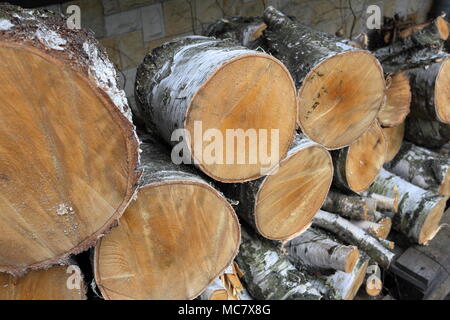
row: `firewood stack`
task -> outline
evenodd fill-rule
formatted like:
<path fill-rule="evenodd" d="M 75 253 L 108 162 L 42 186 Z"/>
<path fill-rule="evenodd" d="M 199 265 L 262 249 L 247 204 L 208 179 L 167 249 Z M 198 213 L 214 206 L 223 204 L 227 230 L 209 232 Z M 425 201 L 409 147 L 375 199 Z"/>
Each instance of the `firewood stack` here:
<path fill-rule="evenodd" d="M 396 31 L 391 40 L 377 47 L 346 41 L 303 26 L 270 6 L 260 18 L 227 17 L 210 26 L 206 36 L 193 36 L 172 40 L 147 53 L 138 69 L 135 86 L 138 107 L 131 112 L 123 91 L 117 85 L 116 71 L 91 32 L 68 29 L 62 16 L 49 12 L 4 5 L 0 7 L 0 120 L 0 272 L 0 297 L 15 299 L 84 299 L 86 285 L 80 273 L 75 291 L 70 291 L 64 275 L 70 257 L 91 248 L 92 273 L 100 296 L 105 299 L 200 299 L 209 300 L 268 299 L 353 299 L 360 289 L 372 297 L 382 294 L 381 270 L 388 270 L 395 258 L 390 233 L 392 228 L 413 243 L 426 244 L 437 234 L 450 191 L 450 158 L 440 148 L 450 141 L 450 94 L 447 83 L 450 76 L 450 62 L 443 50 L 449 27 L 443 19 Z M 132 121 L 145 127 L 137 133 Z"/>

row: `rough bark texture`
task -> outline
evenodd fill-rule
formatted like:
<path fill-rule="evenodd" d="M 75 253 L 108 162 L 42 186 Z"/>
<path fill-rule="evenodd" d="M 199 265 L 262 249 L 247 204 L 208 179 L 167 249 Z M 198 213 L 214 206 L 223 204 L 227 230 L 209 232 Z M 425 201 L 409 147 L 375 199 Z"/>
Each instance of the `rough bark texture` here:
<path fill-rule="evenodd" d="M 375 193 L 393 197 L 397 192 L 400 196 L 399 211 L 393 218 L 393 228 L 407 236 L 411 240 L 417 243 L 422 244 L 427 242 L 431 239 L 421 239 L 421 235 L 424 224 L 430 212 L 444 200 L 445 198 L 433 192 L 424 190 L 383 169 L 371 187 L 369 191 Z"/>
<path fill-rule="evenodd" d="M 36 52 L 40 52 L 60 63 L 80 75 L 92 88 L 94 92 L 106 100 L 105 106 L 118 120 L 118 124 L 125 138 L 128 150 L 127 159 L 129 166 L 129 185 L 122 204 L 100 230 L 95 231 L 92 235 L 82 240 L 78 245 L 67 252 L 60 254 L 49 260 L 36 263 L 30 266 L 23 265 L 17 270 L 2 270 L 18 275 L 22 274 L 28 269 L 38 269 L 61 263 L 67 260 L 70 255 L 79 253 L 93 246 L 116 222 L 120 217 L 136 192 L 139 175 L 137 168 L 139 164 L 139 143 L 132 120 L 132 114 L 126 98 L 125 92 L 120 88 L 116 71 L 113 65 L 106 55 L 106 51 L 95 38 L 92 32 L 85 30 L 76 30 L 68 28 L 66 20 L 63 15 L 44 10 L 37 10 L 25 9 L 7 4 L 0 4 L 0 42 L 10 45 L 32 47 Z"/>
<path fill-rule="evenodd" d="M 209 26 L 205 33 L 205 36 L 218 38 L 221 39 L 232 39 L 244 46 L 250 48 L 255 49 L 262 45 L 262 40 L 261 38 L 262 32 L 266 27 L 262 18 L 260 17 L 226 17 L 217 21 Z"/>
<path fill-rule="evenodd" d="M 303 264 L 311 268 L 340 270 L 338 271 L 349 272 L 353 269 L 354 265 L 349 265 L 349 260 L 353 259 L 357 260 L 357 255 L 352 254 L 358 247 L 342 245 L 330 239 L 323 231 L 311 227 L 299 236 L 285 244 L 284 247 L 287 251 L 290 259 L 295 265 L 299 264 Z"/>
<path fill-rule="evenodd" d="M 288 259 L 280 254 L 273 244 L 242 228 L 242 242 L 239 253 L 236 259 L 237 263 L 244 273 L 243 279 L 249 292 L 254 299 L 265 300 L 320 300 L 322 296 L 319 292 L 313 285 L 313 278 L 297 269 L 290 263 Z"/>
<path fill-rule="evenodd" d="M 410 117 L 416 117 L 433 121 L 443 121 L 439 116 L 436 109 L 437 105 L 436 96 L 435 92 L 438 75 L 443 65 L 443 61 L 429 65 L 424 66 L 426 67 L 412 69 L 405 72 L 406 76 L 409 78 L 412 94 L 411 106 L 410 107 L 411 112 Z"/>
<path fill-rule="evenodd" d="M 331 190 L 328 195 L 322 207 L 326 211 L 336 213 L 344 217 L 349 219 L 360 220 L 374 220 L 375 207 L 374 207 L 371 199 L 358 196 L 352 196 L 343 194 L 335 190 Z"/>
<path fill-rule="evenodd" d="M 450 185 L 450 159 L 445 156 L 414 145 L 414 144 L 408 142 L 404 142 L 399 153 L 397 155 L 391 162 L 386 164 L 385 168 L 389 171 L 399 176 L 405 180 L 426 190 L 432 190 L 446 196 L 450 196 L 449 183 Z"/>
<path fill-rule="evenodd" d="M 335 214 L 324 211 L 319 211 L 314 218 L 313 225 L 331 232 L 344 241 L 357 246 L 362 250 L 364 250 L 368 255 L 382 266 L 386 268 L 389 268 L 391 262 L 395 255 L 377 241 L 377 239 L 358 227 L 354 225 L 349 221 Z"/>
<path fill-rule="evenodd" d="M 417 145 L 432 149 L 436 149 L 440 148 L 449 142 L 450 142 L 450 125 L 446 124 L 436 121 L 431 121 L 418 118 L 408 117 L 406 121 L 405 134 L 405 139 Z"/>

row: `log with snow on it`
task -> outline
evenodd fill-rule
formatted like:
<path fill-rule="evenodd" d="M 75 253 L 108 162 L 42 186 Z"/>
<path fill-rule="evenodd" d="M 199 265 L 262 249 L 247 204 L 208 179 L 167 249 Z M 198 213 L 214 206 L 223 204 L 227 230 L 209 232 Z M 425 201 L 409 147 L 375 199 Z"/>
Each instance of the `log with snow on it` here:
<path fill-rule="evenodd" d="M 321 207 L 330 188 L 333 175 L 333 168 L 331 156 L 325 148 L 297 134 L 286 158 L 281 161 L 278 168 L 264 177 L 257 180 L 238 184 L 217 184 L 218 188 L 223 192 L 227 198 L 237 202 L 236 210 L 237 214 L 253 227 L 258 233 L 268 239 L 281 241 L 291 239 L 309 227 L 314 216 Z"/>
<path fill-rule="evenodd" d="M 297 86 L 299 103 L 298 124 L 305 135 L 329 149 L 338 149 L 348 146 L 362 135 L 372 124 L 377 116 L 385 97 L 386 86 L 383 71 L 378 61 L 370 52 L 350 46 L 330 35 L 317 31 L 293 21 L 288 17 L 270 6 L 265 10 L 263 18 L 268 27 L 263 34 L 266 49 L 285 64 L 293 76 Z"/>
<path fill-rule="evenodd" d="M 387 127 L 392 128 L 401 125 L 405 120 L 407 116 L 410 112 L 410 108 L 412 96 L 409 79 L 405 74 L 405 72 L 399 72 L 387 77 L 388 86 L 386 94 L 386 101 L 382 106 L 378 116 L 378 120 L 382 127 Z"/>
<path fill-rule="evenodd" d="M 445 196 L 450 196 L 450 160 L 448 157 L 421 147 L 416 146 L 413 144 L 405 141 L 402 146 L 401 150 L 393 160 L 385 165 L 385 168 L 389 171 L 399 176 L 409 182 L 426 190 L 431 190 Z"/>
<path fill-rule="evenodd" d="M 290 260 L 295 264 L 303 264 L 308 267 L 314 269 L 322 269 L 327 270 L 329 269 L 341 271 L 349 273 L 354 269 L 359 257 L 359 249 L 355 246 L 349 246 L 338 243 L 332 239 L 324 232 L 318 229 L 311 227 L 297 237 L 289 241 L 283 245 L 287 252 Z"/>
<path fill-rule="evenodd" d="M 425 244 L 434 238 L 440 228 L 440 222 L 444 212 L 447 198 L 431 191 L 427 191 L 408 182 L 382 168 L 379 175 L 369 190 L 371 192 L 391 197 L 395 196 L 397 192 L 400 197 L 398 213 L 393 216 L 393 228 L 406 236 L 412 241 L 419 244 Z"/>
<path fill-rule="evenodd" d="M 226 183 L 251 181 L 261 177 L 278 165 L 279 161 L 285 157 L 295 133 L 297 106 L 295 85 L 289 72 L 279 60 L 267 54 L 248 49 L 238 45 L 233 40 L 221 40 L 199 36 L 189 36 L 167 42 L 146 55 L 143 61 L 138 68 L 135 85 L 136 99 L 139 112 L 135 116 L 143 121 L 149 130 L 155 132 L 168 144 L 174 147 L 173 154 L 182 153 L 184 162 L 192 163 L 213 179 Z"/>
<path fill-rule="evenodd" d="M 449 85 L 450 79 L 450 58 L 446 58 L 444 61 L 425 66 L 421 68 L 417 68 L 409 70 L 405 73 L 409 80 L 412 92 L 411 109 L 410 117 L 419 118 L 450 124 L 450 89 Z"/>
<path fill-rule="evenodd" d="M 445 124 L 438 121 L 434 121 L 418 118 L 411 117 L 407 117 L 405 129 L 405 139 L 419 146 L 431 149 L 438 149 L 450 142 L 450 124 Z"/>
<path fill-rule="evenodd" d="M 385 162 L 388 162 L 392 160 L 400 150 L 405 134 L 405 122 L 403 122 L 403 123 L 395 127 L 389 128 L 382 128 L 383 134 L 385 135 L 387 142 L 387 151 L 385 157 Z"/>
<path fill-rule="evenodd" d="M 233 208 L 221 194 L 195 172 L 192 167 L 173 164 L 169 155 L 170 151 L 149 136 L 143 136 L 144 141 L 141 146 L 143 151 L 141 156 L 144 173 L 140 182 L 137 199 L 128 207 L 118 226 L 102 239 L 96 246 L 93 261 L 95 280 L 103 297 L 108 300 L 127 299 L 193 299 L 202 293 L 230 264 L 237 253 L 240 241 L 240 227 Z"/>
<path fill-rule="evenodd" d="M 321 281 L 298 269 L 282 254 L 278 250 L 273 243 L 260 237 L 244 227 L 242 229 L 242 243 L 236 261 L 243 272 L 243 278 L 244 284 L 252 297 L 259 300 L 320 300 L 323 296 L 315 286 Z"/>
<path fill-rule="evenodd" d="M 363 197 L 355 195 L 347 195 L 340 192 L 336 190 L 332 189 L 328 194 L 326 199 L 322 207 L 323 210 L 336 213 L 346 218 L 356 220 L 367 220 L 371 221 L 375 220 L 376 205 L 376 201 L 367 197 Z"/>
<path fill-rule="evenodd" d="M 350 244 L 357 246 L 360 250 L 365 252 L 371 258 L 385 268 L 389 268 L 390 265 L 394 257 L 394 253 L 387 249 L 374 237 L 365 231 L 344 218 L 340 217 L 339 215 L 320 210 L 313 219 L 313 226 L 327 230 L 343 241 Z"/>
<path fill-rule="evenodd" d="M 43 10 L 31 10 L 3 4 L 0 9 L 0 213 L 0 271 L 19 275 L 31 269 L 45 268 L 66 261 L 69 256 L 87 250 L 119 219 L 135 194 L 138 177 L 139 144 L 132 121 L 132 116 L 124 91 L 119 88 L 116 70 L 103 49 L 90 31 L 69 29 L 66 20 L 61 15 Z"/>
<path fill-rule="evenodd" d="M 366 132 L 348 147 L 336 151 L 332 151 L 333 163 L 335 169 L 334 174 L 333 184 L 337 187 L 343 190 L 350 190 L 356 193 L 364 192 L 375 179 L 384 163 L 387 150 L 387 141 L 379 124 L 376 120 Z"/>

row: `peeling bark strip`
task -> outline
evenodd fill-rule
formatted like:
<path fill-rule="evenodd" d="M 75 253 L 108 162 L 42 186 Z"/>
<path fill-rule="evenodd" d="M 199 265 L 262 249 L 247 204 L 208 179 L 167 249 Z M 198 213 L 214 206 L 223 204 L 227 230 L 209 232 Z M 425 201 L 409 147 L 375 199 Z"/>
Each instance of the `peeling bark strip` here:
<path fill-rule="evenodd" d="M 414 145 L 408 142 L 404 142 L 400 151 L 394 160 L 386 165 L 385 168 L 389 171 L 399 176 L 409 182 L 426 190 L 431 190 L 445 196 L 450 196 L 450 159 L 445 156 Z"/>
<path fill-rule="evenodd" d="M 340 270 L 347 273 L 352 272 L 359 258 L 359 251 L 357 247 L 353 246 L 348 246 L 337 243 L 328 237 L 327 234 L 318 229 L 310 228 L 299 236 L 290 241 L 284 245 L 289 255 L 289 258 L 295 265 L 302 264 L 312 268 Z"/>
<path fill-rule="evenodd" d="M 362 250 L 363 250 L 375 261 L 385 268 L 389 268 L 391 262 L 395 254 L 388 250 L 382 245 L 371 235 L 353 224 L 349 221 L 335 214 L 320 210 L 314 218 L 313 225 L 320 228 L 327 230 L 346 242 L 357 246 Z"/>
<path fill-rule="evenodd" d="M 232 39 L 244 46 L 250 48 L 255 49 L 262 45 L 262 35 L 267 26 L 261 17 L 227 17 L 219 20 L 209 26 L 205 33 L 205 36 L 218 38 L 221 39 Z"/>
<path fill-rule="evenodd" d="M 323 145 L 329 149 L 338 149 L 349 145 L 364 133 L 374 121 L 385 98 L 385 83 L 382 69 L 378 61 L 368 51 L 357 49 L 342 42 L 331 36 L 294 22 L 272 7 L 268 7 L 264 14 L 264 21 L 268 26 L 264 33 L 265 48 L 272 54 L 283 62 L 291 72 L 298 88 L 299 107 L 298 121 L 303 133 L 313 140 Z"/>
<path fill-rule="evenodd" d="M 410 240 L 420 244 L 425 244 L 433 239 L 439 229 L 440 220 L 444 212 L 446 202 L 445 198 L 430 191 L 426 191 L 394 175 L 383 169 L 371 187 L 369 191 L 375 193 L 392 197 L 397 193 L 400 195 L 399 210 L 397 214 L 393 216 L 393 228 L 407 236 Z"/>
<path fill-rule="evenodd" d="M 322 207 L 326 211 L 337 213 L 343 217 L 350 219 L 357 220 L 374 220 L 376 207 L 371 199 L 358 196 L 353 196 L 345 195 L 334 190 L 331 190 L 328 195 Z"/>
<path fill-rule="evenodd" d="M 297 269 L 291 264 L 287 258 L 281 255 L 278 251 L 269 241 L 262 239 L 255 234 L 251 235 L 248 231 L 242 228 L 242 243 L 236 261 L 244 273 L 243 279 L 249 292 L 254 299 L 261 300 L 318 300 L 323 297 L 312 282 L 320 282 L 320 281 Z"/>
<path fill-rule="evenodd" d="M 389 83 L 386 95 L 386 102 L 382 107 L 378 115 L 378 120 L 383 127 L 395 127 L 402 124 L 405 121 L 406 117 L 410 112 L 410 108 L 412 96 L 411 89 L 408 77 L 407 77 L 403 71 L 390 76 L 387 80 Z"/>
<path fill-rule="evenodd" d="M 448 55 L 443 50 L 445 42 L 448 38 L 449 34 L 448 24 L 441 16 L 435 21 L 424 28 L 410 33 L 404 33 L 404 36 L 391 44 L 373 51 L 373 53 L 381 63 L 385 72 L 390 73 L 395 73 L 413 68 L 425 66 L 444 58 Z"/>
<path fill-rule="evenodd" d="M 365 191 L 375 179 L 379 171 L 382 167 L 384 163 L 387 150 L 387 141 L 379 124 L 376 120 L 365 133 L 348 147 L 338 150 L 332 152 L 334 168 L 334 177 L 333 182 L 335 186 L 344 190 L 350 190 L 359 193 Z"/>
<path fill-rule="evenodd" d="M 197 36 L 192 36 L 171 41 L 157 48 L 147 55 L 137 71 L 136 88 L 137 101 L 140 111 L 137 117 L 142 117 L 148 128 L 157 133 L 169 144 L 176 145 L 180 141 L 171 141 L 171 137 L 176 129 L 186 129 L 191 137 L 184 137 L 189 153 L 182 156 L 193 159 L 198 168 L 214 179 L 223 182 L 242 182 L 256 179 L 273 167 L 284 157 L 291 143 L 295 129 L 296 102 L 295 86 L 287 69 L 277 60 L 271 56 L 238 46 L 231 40 L 222 41 L 216 39 Z M 244 132 L 236 134 L 238 139 L 246 139 L 246 129 L 267 130 L 268 141 L 264 141 L 262 136 L 258 137 L 258 141 L 245 144 L 245 163 L 240 165 L 236 159 L 236 145 L 234 136 L 228 139 L 226 131 L 240 129 Z M 204 158 L 205 150 L 211 149 L 212 141 L 203 141 L 203 132 L 210 129 L 219 131 L 224 138 L 222 142 L 214 142 L 219 145 L 215 151 L 216 156 L 223 149 L 222 159 L 218 159 L 218 163 L 210 163 Z M 275 160 L 268 164 L 256 154 L 256 163 L 250 163 L 256 144 L 258 153 L 265 149 Z M 271 130 L 279 130 L 279 140 L 270 144 Z M 199 138 L 194 129 L 198 125 L 202 126 Z M 234 142 L 233 150 L 227 150 L 227 142 Z M 272 151 L 278 147 L 278 158 Z M 233 161 L 228 161 L 230 154 Z"/>
<path fill-rule="evenodd" d="M 122 214 L 136 191 L 138 158 L 138 141 L 131 119 L 131 114 L 124 91 L 119 89 L 116 71 L 92 33 L 84 30 L 72 30 L 67 28 L 65 19 L 60 15 L 43 10 L 29 10 L 9 5 L 0 5 L 0 120 L 0 147 L 1 151 L 0 172 L 0 228 L 4 231 L 0 235 L 0 271 L 20 274 L 30 269 L 46 268 L 66 260 L 69 255 L 81 252 L 92 246 Z"/>
<path fill-rule="evenodd" d="M 405 139 L 417 145 L 432 149 L 436 149 L 440 148 L 446 144 L 450 142 L 450 125 L 435 121 L 424 120 L 424 119 L 408 117 L 406 121 L 405 134 Z"/>
<path fill-rule="evenodd" d="M 120 225 L 101 240 L 95 249 L 94 264 L 95 279 L 102 294 L 105 299 L 194 299 L 231 264 L 237 252 L 240 241 L 240 228 L 234 210 L 222 195 L 187 167 L 173 164 L 169 156 L 169 151 L 147 137 L 146 142 L 142 144 L 142 166 L 144 172 L 136 201 L 132 203 L 120 221 Z"/>
<path fill-rule="evenodd" d="M 443 62 L 433 64 L 422 68 L 418 68 L 407 71 L 406 74 L 409 78 L 412 91 L 411 113 L 411 117 L 416 117 L 434 121 L 439 121 L 445 123 L 450 124 L 450 89 L 448 84 L 450 81 L 450 58 L 446 58 Z"/>
<path fill-rule="evenodd" d="M 260 179 L 242 184 L 220 184 L 219 189 L 223 191 L 227 198 L 238 201 L 236 209 L 237 214 L 250 224 L 263 236 L 272 240 L 284 240 L 291 239 L 307 228 L 310 224 L 314 215 L 321 207 L 330 187 L 333 174 L 332 161 L 329 152 L 321 146 L 300 135 L 297 135 L 286 157 L 275 170 L 267 176 Z"/>

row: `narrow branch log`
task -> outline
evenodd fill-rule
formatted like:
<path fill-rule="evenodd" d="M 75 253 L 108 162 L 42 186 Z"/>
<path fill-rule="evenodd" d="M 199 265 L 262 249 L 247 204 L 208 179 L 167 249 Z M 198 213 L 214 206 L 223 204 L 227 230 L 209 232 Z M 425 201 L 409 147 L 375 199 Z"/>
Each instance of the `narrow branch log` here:
<path fill-rule="evenodd" d="M 95 249 L 94 260 L 95 279 L 103 297 L 109 299 L 192 299 L 196 297 L 230 265 L 238 250 L 240 239 L 240 228 L 233 209 L 223 196 L 188 167 L 172 164 L 168 151 L 151 139 L 145 136 L 146 142 L 142 144 L 142 166 L 144 170 L 136 202 L 132 203 L 120 221 L 120 225 L 98 243 Z"/>
<path fill-rule="evenodd" d="M 432 149 L 436 149 L 440 148 L 446 144 L 450 142 L 450 125 L 446 124 L 436 121 L 431 121 L 418 118 L 408 117 L 406 121 L 405 138 L 409 141 L 417 145 Z"/>
<path fill-rule="evenodd" d="M 333 212 L 338 214 L 346 218 L 356 220 L 374 220 L 375 207 L 374 207 L 369 199 L 358 196 L 348 196 L 333 190 L 331 190 L 328 195 L 322 207 L 326 211 Z"/>
<path fill-rule="evenodd" d="M 389 197 L 373 193 L 369 196 L 376 201 L 376 206 L 377 210 L 382 211 L 389 211 L 394 213 L 398 213 L 399 199 L 399 195 L 397 194 L 393 197 Z"/>
<path fill-rule="evenodd" d="M 385 83 L 383 71 L 378 61 L 367 51 L 354 48 L 329 35 L 294 22 L 286 16 L 272 7 L 268 7 L 264 13 L 264 22 L 268 25 L 264 34 L 265 48 L 272 54 L 283 62 L 291 72 L 297 85 L 300 108 L 298 116 L 298 123 L 303 133 L 311 139 L 323 145 L 329 149 L 337 149 L 348 146 L 364 133 L 374 121 L 385 98 Z M 358 68 L 353 67 L 358 64 Z"/>
<path fill-rule="evenodd" d="M 383 127 L 395 127 L 402 124 L 405 121 L 406 117 L 410 112 L 411 99 L 412 99 L 411 89 L 408 77 L 406 76 L 404 72 L 400 72 L 391 76 L 389 81 L 390 83 L 387 90 L 386 97 L 386 101 L 383 105 L 378 115 L 378 120 Z"/>
<path fill-rule="evenodd" d="M 444 196 L 450 196 L 450 159 L 445 156 L 414 145 L 408 142 L 404 142 L 400 151 L 394 160 L 387 164 L 386 164 L 385 168 L 391 172 L 399 176 L 409 182 L 426 190 L 432 190 Z"/>
<path fill-rule="evenodd" d="M 45 270 L 36 270 L 32 271 L 20 278 L 15 278 L 14 276 L 4 273 L 0 273 L 0 300 L 87 300 L 86 293 L 87 287 L 82 274 L 78 267 L 74 265 L 70 268 L 69 266 L 55 266 Z"/>
<path fill-rule="evenodd" d="M 269 242 L 260 238 L 256 235 L 251 235 L 248 231 L 242 228 L 242 243 L 236 261 L 244 273 L 243 279 L 249 292 L 255 299 L 270 300 L 298 300 L 311 299 L 316 300 L 321 299 L 322 296 L 312 283 L 313 279 L 308 275 L 303 273 L 292 265 L 287 258 L 279 254 L 278 250 Z"/>
<path fill-rule="evenodd" d="M 450 89 L 448 85 L 450 81 L 450 57 L 441 62 L 437 63 L 422 68 L 418 68 L 407 71 L 406 74 L 410 82 L 412 92 L 411 113 L 411 117 L 416 117 L 434 121 L 439 121 L 450 125 Z"/>
<path fill-rule="evenodd" d="M 0 271 L 19 275 L 30 269 L 46 268 L 67 260 L 69 256 L 87 250 L 119 219 L 135 194 L 138 177 L 138 142 L 124 90 L 119 89 L 116 71 L 93 34 L 85 30 L 73 30 L 67 27 L 67 21 L 60 15 L 41 10 L 30 10 L 4 4 L 0 8 L 0 120 L 0 213 Z"/>
<path fill-rule="evenodd" d="M 357 246 L 368 254 L 372 259 L 376 261 L 382 266 L 386 268 L 389 268 L 391 262 L 394 257 L 394 254 L 388 250 L 382 245 L 372 236 L 349 221 L 337 215 L 321 210 L 316 215 L 314 218 L 313 225 L 324 229 L 335 234 L 339 238 L 349 243 Z"/>
<path fill-rule="evenodd" d="M 309 227 L 313 217 L 322 205 L 330 188 L 333 172 L 332 161 L 328 151 L 320 145 L 298 135 L 297 135 L 286 158 L 281 162 L 279 168 L 267 176 L 260 179 L 242 184 L 220 184 L 219 189 L 223 191 L 227 198 L 238 201 L 236 209 L 237 214 L 250 224 L 263 236 L 272 240 L 284 240 L 291 239 Z"/>
<path fill-rule="evenodd" d="M 387 152 L 385 158 L 385 162 L 389 162 L 390 161 L 394 158 L 399 151 L 403 142 L 405 133 L 405 124 L 403 123 L 398 126 L 391 128 L 382 128 L 382 129 L 387 141 Z"/>
<path fill-rule="evenodd" d="M 262 176 L 277 164 L 286 154 L 291 143 L 295 129 L 295 120 L 297 107 L 295 86 L 289 73 L 282 63 L 270 55 L 246 49 L 229 40 L 225 41 L 199 36 L 192 36 L 171 41 L 155 49 L 145 57 L 137 72 L 136 87 L 137 104 L 148 128 L 161 136 L 166 143 L 182 148 L 184 159 L 191 159 L 196 166 L 213 179 L 224 182 L 242 182 L 256 179 Z M 261 130 L 269 133 L 273 140 L 275 129 L 279 139 L 271 143 L 260 134 Z M 261 155 L 264 150 L 271 156 L 269 165 Z M 214 136 L 204 140 L 203 130 Z M 180 137 L 184 141 L 180 145 Z M 246 138 L 250 140 L 247 145 Z"/>
<path fill-rule="evenodd" d="M 397 192 L 400 196 L 399 210 L 393 219 L 393 227 L 413 241 L 420 244 L 425 244 L 431 240 L 436 234 L 439 229 L 440 220 L 444 212 L 446 202 L 445 198 L 430 191 L 426 191 L 382 169 L 379 175 L 369 190 L 371 192 L 391 197 Z"/>
<path fill-rule="evenodd" d="M 374 122 L 370 128 L 358 139 L 348 147 L 332 152 L 334 168 L 334 177 L 333 181 L 334 185 L 342 189 L 353 191 L 357 193 L 365 191 L 375 179 L 379 171 L 382 167 L 384 163 L 387 150 L 387 144 L 386 139 L 378 122 Z"/>
<path fill-rule="evenodd" d="M 354 269 L 359 257 L 359 251 L 357 247 L 343 245 L 336 242 L 329 238 L 325 233 L 313 228 L 310 228 L 299 236 L 290 241 L 284 245 L 289 255 L 289 258 L 295 265 L 300 263 L 312 268 L 327 269 L 331 269 L 349 273 Z"/>
<path fill-rule="evenodd" d="M 372 235 L 373 236 L 377 238 L 386 239 L 390 232 L 391 231 L 392 221 L 389 217 L 385 217 L 377 223 L 378 222 L 366 221 L 351 221 L 351 223 Z"/>

